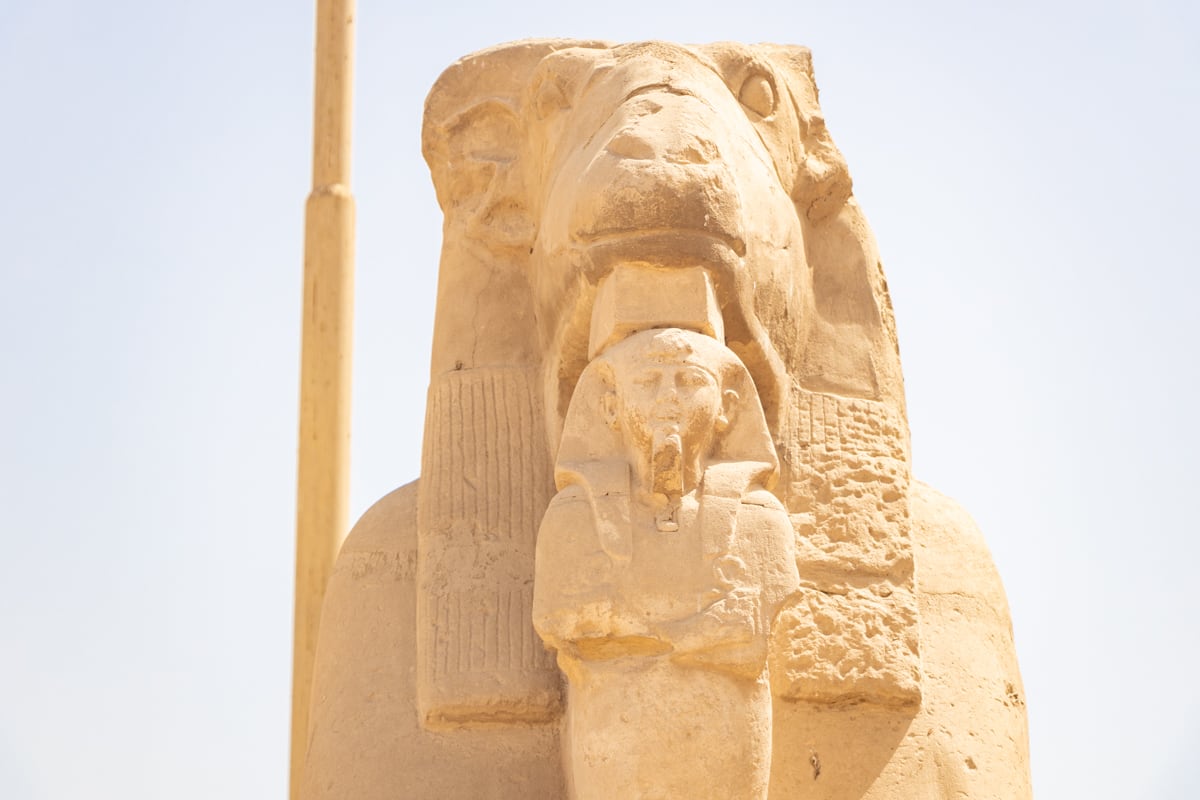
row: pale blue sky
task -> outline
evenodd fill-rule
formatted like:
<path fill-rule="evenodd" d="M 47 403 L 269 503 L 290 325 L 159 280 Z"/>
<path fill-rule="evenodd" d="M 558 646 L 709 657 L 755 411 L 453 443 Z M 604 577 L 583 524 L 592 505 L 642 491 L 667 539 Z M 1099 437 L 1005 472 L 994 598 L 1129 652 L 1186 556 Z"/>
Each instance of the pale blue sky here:
<path fill-rule="evenodd" d="M 1194 2 L 1121 3 L 641 2 L 404 5 L 360 0 L 354 185 L 359 207 L 353 478 L 353 514 L 417 474 L 441 219 L 417 144 L 423 98 L 438 73 L 461 54 L 522 36 L 794 42 L 812 46 L 826 115 L 878 237 L 900 326 L 917 475 L 963 502 L 983 528 L 1009 590 L 1030 715 L 1035 788 L 1039 798 L 1193 798 L 1200 795 L 1200 643 L 1197 393 L 1200 388 L 1197 249 L 1200 173 L 1200 15 Z M 0 452 L 0 500 L 6 512 L 0 568 L 0 794 L 7 798 L 284 798 L 286 789 L 302 220 L 309 171 L 313 7 L 296 2 L 5 2 L 0 17 L 0 146 L 6 173 L 0 196 L 0 409 L 9 429 Z"/>

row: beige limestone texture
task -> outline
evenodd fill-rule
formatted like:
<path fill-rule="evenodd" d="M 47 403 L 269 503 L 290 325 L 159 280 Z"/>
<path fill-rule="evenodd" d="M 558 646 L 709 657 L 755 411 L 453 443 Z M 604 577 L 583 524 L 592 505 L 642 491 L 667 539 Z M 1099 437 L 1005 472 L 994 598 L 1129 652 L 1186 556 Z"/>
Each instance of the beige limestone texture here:
<path fill-rule="evenodd" d="M 950 501 L 912 479 L 895 325 L 875 245 L 821 115 L 807 49 L 787 46 L 631 44 L 544 40 L 505 45 L 466 57 L 443 73 L 427 100 L 424 144 L 445 222 L 421 480 L 381 500 L 356 527 L 339 558 L 326 601 L 314 688 L 304 797 L 633 797 L 1022 798 L 1030 795 L 1022 692 L 1003 589 L 973 523 Z"/>

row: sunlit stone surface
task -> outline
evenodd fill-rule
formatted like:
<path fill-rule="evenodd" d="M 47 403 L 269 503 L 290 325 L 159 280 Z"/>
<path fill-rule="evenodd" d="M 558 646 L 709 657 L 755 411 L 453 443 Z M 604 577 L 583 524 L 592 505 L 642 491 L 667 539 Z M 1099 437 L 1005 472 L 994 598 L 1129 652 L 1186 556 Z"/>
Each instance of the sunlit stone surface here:
<path fill-rule="evenodd" d="M 1026 720 L 1006 601 L 983 540 L 965 511 L 910 476 L 908 433 L 894 321 L 875 244 L 818 106 L 809 51 L 791 46 L 628 44 L 551 40 L 508 44 L 466 57 L 442 74 L 427 101 L 423 142 L 445 220 L 421 478 L 381 500 L 359 522 L 342 551 L 326 601 L 315 682 L 305 795 L 310 798 L 1029 798 Z"/>

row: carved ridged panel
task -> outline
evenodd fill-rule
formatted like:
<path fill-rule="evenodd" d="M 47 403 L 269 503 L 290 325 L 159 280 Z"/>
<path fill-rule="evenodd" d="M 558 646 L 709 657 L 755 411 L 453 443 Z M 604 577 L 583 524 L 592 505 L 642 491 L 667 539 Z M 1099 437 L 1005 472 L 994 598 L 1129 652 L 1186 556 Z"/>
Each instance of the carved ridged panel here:
<path fill-rule="evenodd" d="M 418 599 L 419 699 L 425 720 L 432 723 L 551 718 L 559 707 L 559 678 L 553 655 L 546 651 L 531 624 L 534 557 L 537 530 L 553 489 L 535 371 L 516 368 L 482 368 L 451 372 L 438 378 L 429 391 L 419 502 L 419 595 Z"/>
<path fill-rule="evenodd" d="M 470 519 L 483 532 L 532 546 L 547 503 L 551 477 L 539 402 L 535 402 L 530 371 L 518 369 L 474 369 L 448 373 L 432 388 L 427 419 L 423 473 L 436 487 L 422 513 L 430 522 L 445 524 L 456 519 Z"/>
<path fill-rule="evenodd" d="M 436 631 L 456 631 L 454 636 L 437 636 L 434 641 L 427 673 L 438 681 L 452 681 L 455 675 L 471 673 L 522 672 L 549 669 L 554 663 L 529 623 L 532 606 L 532 588 L 511 590 L 499 590 L 490 595 L 485 591 L 464 591 L 435 594 L 431 597 L 431 621 Z"/>

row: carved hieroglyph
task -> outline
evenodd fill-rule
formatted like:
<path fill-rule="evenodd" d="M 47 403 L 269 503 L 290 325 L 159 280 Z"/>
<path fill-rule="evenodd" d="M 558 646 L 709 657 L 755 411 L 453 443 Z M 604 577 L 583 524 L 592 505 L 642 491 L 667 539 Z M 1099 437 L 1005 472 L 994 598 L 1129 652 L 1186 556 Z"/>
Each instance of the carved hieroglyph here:
<path fill-rule="evenodd" d="M 421 480 L 381 502 L 351 535 L 329 592 L 316 678 L 308 773 L 310 797 L 1026 797 L 1028 793 L 1024 710 L 1004 597 L 983 544 L 962 511 L 913 479 L 895 325 L 875 244 L 819 108 L 809 52 L 798 47 L 542 40 L 506 45 L 465 57 L 442 74 L 427 101 L 423 144 L 445 220 Z"/>

